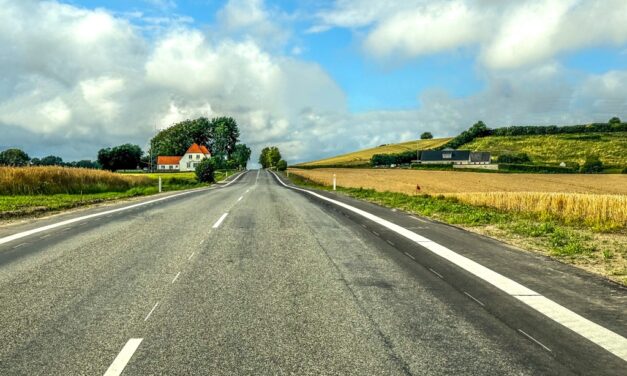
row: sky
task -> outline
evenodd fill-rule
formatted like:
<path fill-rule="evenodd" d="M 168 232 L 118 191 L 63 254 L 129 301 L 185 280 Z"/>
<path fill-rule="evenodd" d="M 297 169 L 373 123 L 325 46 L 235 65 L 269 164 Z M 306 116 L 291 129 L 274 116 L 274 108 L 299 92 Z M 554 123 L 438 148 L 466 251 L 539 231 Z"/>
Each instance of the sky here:
<path fill-rule="evenodd" d="M 95 159 L 98 149 L 131 142 L 147 150 L 148 141 L 156 131 L 188 118 L 231 116 L 240 124 L 241 140 L 253 149 L 253 162 L 263 147 L 277 144 L 288 163 L 308 161 L 381 144 L 417 139 L 422 132 L 429 131 L 436 137 L 454 136 L 480 119 L 489 126 L 571 124 L 606 121 L 615 115 L 627 120 L 627 0 L 275 0 L 112 0 L 0 0 L 0 150 L 17 146 L 34 158 L 54 154 L 66 160 Z"/>

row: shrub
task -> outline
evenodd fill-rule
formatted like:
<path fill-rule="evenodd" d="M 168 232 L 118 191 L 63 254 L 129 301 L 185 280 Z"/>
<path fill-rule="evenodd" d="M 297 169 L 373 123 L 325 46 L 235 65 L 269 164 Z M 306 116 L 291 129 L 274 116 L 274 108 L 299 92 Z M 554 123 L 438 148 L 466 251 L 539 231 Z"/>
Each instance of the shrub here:
<path fill-rule="evenodd" d="M 420 138 L 423 139 L 433 139 L 433 136 L 431 132 L 425 132 L 421 134 Z"/>
<path fill-rule="evenodd" d="M 582 167 L 581 168 L 581 172 L 586 173 L 598 173 L 602 172 L 603 168 L 603 165 L 601 161 L 598 156 L 588 156 L 585 161 Z"/>
<path fill-rule="evenodd" d="M 213 158 L 206 158 L 199 163 L 195 169 L 196 178 L 201 182 L 211 183 L 215 182 L 215 178 L 214 173 L 216 168 L 215 162 Z"/>
<path fill-rule="evenodd" d="M 621 122 L 621 120 L 617 117 L 612 117 L 608 122 L 608 123 L 613 125 L 614 124 L 620 124 Z"/>
<path fill-rule="evenodd" d="M 376 154 L 372 156 L 370 164 L 373 166 L 385 166 L 394 164 L 398 165 L 411 163 L 412 160 L 416 160 L 416 158 L 419 158 L 419 152 L 411 151 L 401 152 L 403 153 L 389 154 Z"/>
<path fill-rule="evenodd" d="M 498 162 L 500 163 L 523 164 L 530 163 L 532 162 L 530 157 L 525 153 L 507 153 L 509 154 L 504 154 L 499 156 L 498 158 Z"/>
<path fill-rule="evenodd" d="M 277 170 L 282 171 L 288 170 L 287 169 L 288 166 L 286 161 L 282 159 L 277 163 Z"/>
<path fill-rule="evenodd" d="M 440 150 L 447 148 L 457 149 L 461 146 L 474 140 L 475 138 L 487 136 L 491 134 L 491 130 L 480 120 L 469 129 L 463 132 L 445 144 L 437 148 Z"/>
<path fill-rule="evenodd" d="M 627 174 L 627 167 L 626 167 L 620 172 L 623 174 Z"/>
<path fill-rule="evenodd" d="M 556 166 L 538 165 L 516 164 L 503 164 L 499 163 L 499 170 L 513 172 L 522 172 L 545 173 L 574 173 L 578 171 L 572 168 L 566 167 Z"/>

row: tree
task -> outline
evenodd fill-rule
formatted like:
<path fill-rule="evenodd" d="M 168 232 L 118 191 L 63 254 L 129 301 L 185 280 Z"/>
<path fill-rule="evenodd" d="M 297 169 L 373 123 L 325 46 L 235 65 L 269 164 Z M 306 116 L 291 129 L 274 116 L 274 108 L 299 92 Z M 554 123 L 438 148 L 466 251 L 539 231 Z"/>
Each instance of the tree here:
<path fill-rule="evenodd" d="M 197 178 L 200 182 L 204 182 L 211 183 L 215 182 L 215 177 L 214 173 L 216 169 L 216 162 L 214 158 L 206 158 L 201 161 L 195 168 L 195 173 Z"/>
<path fill-rule="evenodd" d="M 286 161 L 282 159 L 280 160 L 279 160 L 276 167 L 277 167 L 277 170 L 282 171 L 288 170 L 287 169 L 288 166 Z"/>
<path fill-rule="evenodd" d="M 30 160 L 29 156 L 23 151 L 14 147 L 13 149 L 8 149 L 0 153 L 0 165 L 17 166 L 24 166 L 28 164 Z"/>
<path fill-rule="evenodd" d="M 264 169 L 270 167 L 270 161 L 268 157 L 269 152 L 270 148 L 268 147 L 264 147 L 261 152 L 259 157 L 258 162 Z"/>
<path fill-rule="evenodd" d="M 232 156 L 236 166 L 240 168 L 246 168 L 247 164 L 250 159 L 251 155 L 251 149 L 244 144 L 236 144 Z"/>
<path fill-rule="evenodd" d="M 270 166 L 272 167 L 276 167 L 278 163 L 282 158 L 281 154 L 277 146 L 272 146 L 269 151 L 268 156 L 270 162 Z"/>
<path fill-rule="evenodd" d="M 232 117 L 220 117 L 211 120 L 212 135 L 213 134 L 212 150 L 215 154 L 226 155 L 228 160 L 230 159 L 240 135 L 237 123 Z"/>
<path fill-rule="evenodd" d="M 588 156 L 582 166 L 580 171 L 584 173 L 598 173 L 602 172 L 603 168 L 603 164 L 601 160 L 600 160 L 598 156 Z"/>
<path fill-rule="evenodd" d="M 610 124 L 620 124 L 621 122 L 621 120 L 617 117 L 613 117 L 607 122 Z"/>
<path fill-rule="evenodd" d="M 425 132 L 421 134 L 420 138 L 423 139 L 433 139 L 433 136 L 431 132 Z"/>
<path fill-rule="evenodd" d="M 101 168 L 101 167 L 98 162 L 93 161 L 89 160 L 82 160 L 78 161 L 70 162 L 71 167 L 86 168 L 97 169 Z"/>
<path fill-rule="evenodd" d="M 62 158 L 57 156 L 50 155 L 45 157 L 44 157 L 39 160 L 39 165 L 46 166 L 62 166 L 63 162 Z M 33 164 L 35 164 L 34 161 Z"/>
<path fill-rule="evenodd" d="M 184 154 L 189 147 L 194 143 L 201 145 L 205 145 L 209 147 L 213 154 L 213 125 L 207 118 L 203 117 L 193 120 L 187 120 L 177 123 L 170 127 L 159 132 L 156 136 L 152 138 L 150 144 L 151 153 L 154 164 L 158 155 L 168 155 L 179 156 Z"/>
<path fill-rule="evenodd" d="M 99 150 L 98 155 L 98 161 L 103 168 L 111 171 L 123 169 L 136 169 L 140 162 L 143 152 L 138 145 L 124 144 L 111 148 L 107 148 Z"/>

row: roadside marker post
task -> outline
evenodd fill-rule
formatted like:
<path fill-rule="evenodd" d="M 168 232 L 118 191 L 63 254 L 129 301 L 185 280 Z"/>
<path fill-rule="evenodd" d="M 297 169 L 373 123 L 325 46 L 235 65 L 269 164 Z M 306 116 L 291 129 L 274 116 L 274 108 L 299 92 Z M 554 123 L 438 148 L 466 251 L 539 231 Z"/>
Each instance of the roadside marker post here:
<path fill-rule="evenodd" d="M 336 188 L 336 174 L 333 174 L 333 189 L 335 192 Z"/>
<path fill-rule="evenodd" d="M 158 192 L 161 193 L 162 191 L 162 180 L 161 176 L 159 176 L 158 181 Z"/>

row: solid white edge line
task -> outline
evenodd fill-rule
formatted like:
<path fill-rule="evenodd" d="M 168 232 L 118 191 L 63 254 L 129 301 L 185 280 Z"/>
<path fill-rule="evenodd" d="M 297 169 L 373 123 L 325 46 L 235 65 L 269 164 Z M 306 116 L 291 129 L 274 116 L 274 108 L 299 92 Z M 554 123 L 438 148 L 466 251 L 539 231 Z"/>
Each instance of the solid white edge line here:
<path fill-rule="evenodd" d="M 229 213 L 227 212 L 222 215 L 212 227 L 213 229 L 218 228 L 227 216 Z"/>
<path fill-rule="evenodd" d="M 195 253 L 196 252 L 192 252 L 188 258 L 188 261 L 191 260 Z"/>
<path fill-rule="evenodd" d="M 144 338 L 130 338 L 115 359 L 104 374 L 104 376 L 117 376 L 121 375 L 121 374 L 133 355 L 141 343 Z"/>
<path fill-rule="evenodd" d="M 554 321 L 596 344 L 627 362 L 627 339 L 620 335 L 585 318 L 517 282 L 498 273 L 476 262 L 422 236 L 393 223 L 365 211 L 308 190 L 287 185 L 273 172 L 271 172 L 284 187 L 304 192 L 344 208 L 393 231 L 411 240 L 435 254 L 454 264 L 520 301 Z"/>
<path fill-rule="evenodd" d="M 464 293 L 466 295 L 477 303 L 482 306 L 485 306 L 481 301 L 477 299 L 473 296 L 467 292 L 465 290 Z"/>
<path fill-rule="evenodd" d="M 110 216 L 111 214 L 147 205 L 177 197 L 209 189 L 210 188 L 203 188 L 195 189 L 172 195 L 119 208 L 92 214 L 71 219 L 45 226 L 18 233 L 1 238 L 0 239 L 0 245 L 41 232 L 60 227 L 70 224 L 88 219 L 104 216 Z M 226 187 L 233 183 L 246 173 L 247 171 L 237 176 L 238 177 L 221 187 Z"/>
<path fill-rule="evenodd" d="M 145 317 L 144 321 L 147 321 L 155 310 L 159 304 L 159 302 L 157 302 L 153 307 L 146 317 Z"/>
<path fill-rule="evenodd" d="M 243 195 L 242 197 L 241 195 L 237 201 L 238 202 L 242 200 L 243 199 Z"/>

